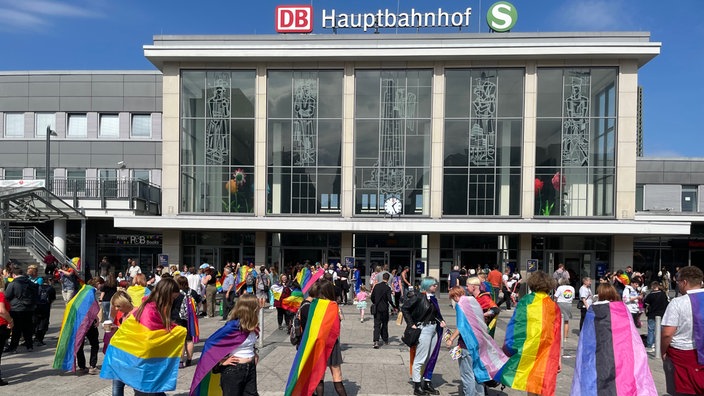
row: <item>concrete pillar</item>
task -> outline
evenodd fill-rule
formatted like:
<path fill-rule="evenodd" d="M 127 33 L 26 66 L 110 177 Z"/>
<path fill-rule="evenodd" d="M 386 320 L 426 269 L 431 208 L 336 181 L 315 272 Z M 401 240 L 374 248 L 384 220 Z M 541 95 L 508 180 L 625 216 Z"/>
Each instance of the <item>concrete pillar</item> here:
<path fill-rule="evenodd" d="M 64 254 L 66 254 L 66 239 L 67 225 L 67 221 L 63 219 L 58 219 L 53 221 L 53 243 L 57 249 Z"/>
<path fill-rule="evenodd" d="M 440 276 L 440 234 L 435 233 L 427 235 L 427 251 L 428 256 L 426 261 L 427 265 L 426 275 L 433 277 L 439 280 Z"/>
<path fill-rule="evenodd" d="M 633 250 L 634 240 L 633 236 L 627 235 L 615 235 L 612 240 L 613 245 L 612 252 L 613 256 L 609 267 L 609 271 L 613 271 L 616 269 L 625 269 L 626 266 L 632 265 L 633 257 Z"/>
<path fill-rule="evenodd" d="M 168 259 L 169 265 L 177 265 L 180 269 L 181 260 L 181 230 L 168 230 L 164 230 L 162 236 L 162 253 L 168 255 Z M 191 264 L 197 267 L 196 262 Z"/>
<path fill-rule="evenodd" d="M 341 260 L 344 260 L 345 257 L 354 257 L 354 234 L 350 232 L 343 232 L 341 236 Z"/>
<path fill-rule="evenodd" d="M 522 278 L 525 279 L 527 272 L 527 260 L 532 259 L 532 234 L 521 234 L 519 237 L 518 266 L 520 270 Z"/>

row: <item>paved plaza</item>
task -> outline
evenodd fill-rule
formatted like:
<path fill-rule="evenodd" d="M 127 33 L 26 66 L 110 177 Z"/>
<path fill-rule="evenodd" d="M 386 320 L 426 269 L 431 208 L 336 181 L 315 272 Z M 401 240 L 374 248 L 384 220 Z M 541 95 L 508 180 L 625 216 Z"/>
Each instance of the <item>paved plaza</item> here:
<path fill-rule="evenodd" d="M 367 314 L 364 323 L 360 323 L 358 310 L 350 304 L 342 307 L 345 318 L 342 324 L 343 367 L 344 383 L 349 395 L 408 395 L 413 393 L 409 375 L 409 349 L 399 341 L 404 327 L 398 326 L 393 321 L 389 323 L 390 344 L 379 349 L 372 349 L 373 319 Z M 59 300 L 53 305 L 51 326 L 46 338 L 47 346 L 35 348 L 32 353 L 19 346 L 17 354 L 4 354 L 2 358 L 2 377 L 9 381 L 10 385 L 0 388 L 0 395 L 111 395 L 111 382 L 101 379 L 96 375 L 65 373 L 51 368 L 59 327 L 65 304 Z M 263 396 L 282 395 L 296 349 L 289 343 L 287 333 L 277 330 L 276 310 L 264 309 L 263 346 L 260 351 L 260 361 L 257 369 L 259 394 Z M 579 313 L 575 305 L 569 338 L 564 348 L 562 370 L 558 376 L 557 395 L 569 395 L 575 362 Z M 434 385 L 444 395 L 461 395 L 458 367 L 457 362 L 451 360 L 447 349 L 443 348 L 433 378 Z M 196 365 L 179 370 L 178 389 L 168 395 L 187 395 Z M 650 366 L 659 394 L 665 395 L 665 383 L 661 360 L 650 354 Z M 218 317 L 200 319 L 202 337 L 206 338 L 224 323 Z M 445 294 L 442 299 L 441 310 L 449 326 L 455 329 L 455 315 Z M 496 334 L 497 343 L 503 343 L 504 330 L 512 312 L 502 311 Z M 524 395 L 525 393 L 507 389 L 494 388 L 489 395 Z M 326 395 L 335 395 L 329 371 L 326 374 Z M 202 340 L 196 347 L 196 359 L 199 355 L 203 344 Z M 98 366 L 102 365 L 103 355 L 101 351 Z M 128 388 L 125 394 L 132 395 L 132 391 Z M 89 348 L 86 344 L 86 358 Z M 645 325 L 640 332 L 645 332 Z"/>

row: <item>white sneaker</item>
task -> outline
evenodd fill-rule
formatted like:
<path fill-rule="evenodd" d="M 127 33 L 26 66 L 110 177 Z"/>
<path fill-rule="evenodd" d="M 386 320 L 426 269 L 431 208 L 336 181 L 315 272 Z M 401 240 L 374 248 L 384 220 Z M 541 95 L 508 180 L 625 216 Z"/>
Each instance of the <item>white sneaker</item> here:
<path fill-rule="evenodd" d="M 646 352 L 653 353 L 655 352 L 655 348 L 653 345 L 652 347 L 648 347 L 646 348 Z"/>

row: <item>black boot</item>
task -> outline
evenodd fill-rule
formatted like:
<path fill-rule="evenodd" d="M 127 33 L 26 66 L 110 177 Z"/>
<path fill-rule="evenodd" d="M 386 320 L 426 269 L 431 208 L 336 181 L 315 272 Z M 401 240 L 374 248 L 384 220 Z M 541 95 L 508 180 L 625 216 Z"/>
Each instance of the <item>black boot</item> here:
<path fill-rule="evenodd" d="M 414 390 L 413 394 L 416 396 L 424 396 L 428 394 L 423 390 L 423 389 L 420 382 L 414 382 Z"/>
<path fill-rule="evenodd" d="M 423 382 L 423 391 L 430 395 L 438 395 L 441 393 L 438 391 L 432 386 L 431 381 L 425 380 Z"/>

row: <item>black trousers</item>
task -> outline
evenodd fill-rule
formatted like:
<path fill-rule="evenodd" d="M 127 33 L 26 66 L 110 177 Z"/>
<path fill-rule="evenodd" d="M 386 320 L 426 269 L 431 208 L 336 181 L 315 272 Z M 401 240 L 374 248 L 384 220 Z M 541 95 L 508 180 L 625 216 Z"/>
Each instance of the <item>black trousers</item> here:
<path fill-rule="evenodd" d="M 33 348 L 33 332 L 34 328 L 33 323 L 33 311 L 11 311 L 10 313 L 14 323 L 10 345 L 10 349 L 16 349 L 19 344 L 20 337 L 24 337 L 26 348 Z"/>
<path fill-rule="evenodd" d="M 284 324 L 288 327 L 291 323 L 293 316 L 293 314 L 283 308 L 279 307 L 276 308 L 277 312 L 277 322 L 279 327 L 281 327 L 283 323 Z"/>
<path fill-rule="evenodd" d="M 502 286 L 503 298 L 495 304 L 498 306 L 505 302 L 506 304 L 506 309 L 511 309 L 511 292 L 504 286 Z"/>
<path fill-rule="evenodd" d="M 234 306 L 234 302 L 236 293 L 232 290 L 226 298 L 224 294 L 223 296 L 223 319 L 227 320 L 229 313 Z"/>
<path fill-rule="evenodd" d="M 7 325 L 1 325 L 0 328 L 0 361 L 1 361 L 3 349 L 6 343 L 10 336 L 10 331 L 7 327 Z M 1 365 L 0 363 L 0 367 L 1 369 Z"/>
<path fill-rule="evenodd" d="M 220 384 L 224 396 L 258 396 L 257 383 L 256 366 L 253 361 L 249 363 L 223 366 L 221 375 Z"/>
<path fill-rule="evenodd" d="M 45 334 L 48 330 L 50 317 L 50 307 L 46 308 L 48 309 L 38 308 L 34 311 L 33 319 L 35 336 L 36 341 L 40 341 L 43 342 Z"/>
<path fill-rule="evenodd" d="M 581 310 L 580 308 L 580 319 L 579 330 L 581 331 L 585 317 L 587 310 L 586 308 L 582 308 Z"/>
<path fill-rule="evenodd" d="M 94 326 L 90 326 L 86 334 L 86 338 L 87 338 L 90 344 L 90 357 L 89 359 L 90 367 L 97 367 L 97 362 L 99 349 L 99 345 L 98 336 L 99 335 L 98 328 Z M 86 368 L 86 361 L 84 353 L 84 348 L 85 338 L 79 348 L 76 355 L 77 363 L 78 367 L 82 369 Z"/>
<path fill-rule="evenodd" d="M 374 316 L 374 324 L 373 341 L 378 342 L 381 335 L 381 339 L 385 342 L 388 342 L 389 337 L 388 334 L 388 328 L 389 314 L 388 309 L 378 309 L 377 307 L 377 312 Z"/>

